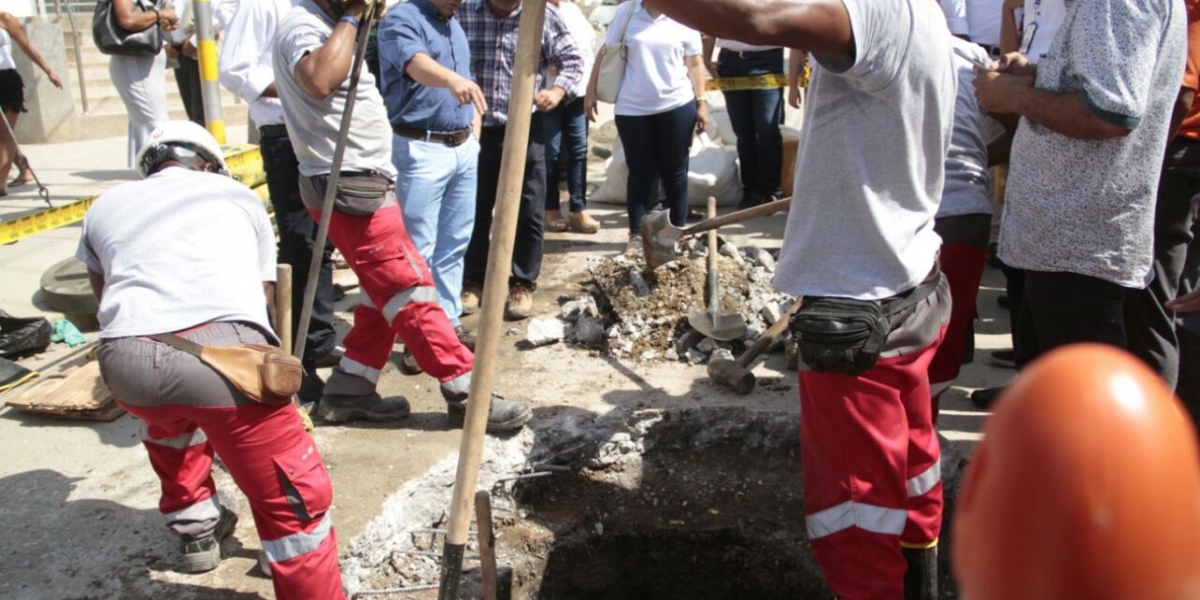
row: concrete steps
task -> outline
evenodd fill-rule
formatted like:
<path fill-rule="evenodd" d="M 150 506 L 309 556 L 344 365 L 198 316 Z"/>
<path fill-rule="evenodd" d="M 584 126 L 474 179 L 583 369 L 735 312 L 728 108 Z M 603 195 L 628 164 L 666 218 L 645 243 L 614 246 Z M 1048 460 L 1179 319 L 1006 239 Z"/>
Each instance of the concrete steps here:
<path fill-rule="evenodd" d="M 109 74 L 109 57 L 99 52 L 91 38 L 91 9 L 84 13 L 81 8 L 73 17 L 81 42 L 80 53 L 88 102 L 87 113 L 84 112 L 78 81 L 79 76 L 74 49 L 74 38 L 66 15 L 55 17 L 63 29 L 70 84 L 77 112 L 75 116 L 56 129 L 48 142 L 55 143 L 126 136 L 128 122 L 126 110 Z M 223 117 L 228 127 L 245 123 L 248 117 L 248 105 L 222 87 L 221 92 Z M 172 119 L 187 119 L 172 68 L 167 68 L 166 75 L 167 102 Z"/>

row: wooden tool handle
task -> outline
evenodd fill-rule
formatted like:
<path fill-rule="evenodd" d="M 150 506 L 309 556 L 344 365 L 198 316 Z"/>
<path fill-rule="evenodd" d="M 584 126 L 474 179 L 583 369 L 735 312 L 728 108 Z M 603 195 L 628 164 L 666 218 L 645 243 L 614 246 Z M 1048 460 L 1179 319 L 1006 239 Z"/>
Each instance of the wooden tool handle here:
<path fill-rule="evenodd" d="M 277 278 L 275 290 L 276 322 L 274 327 L 281 340 L 281 348 L 287 351 L 293 351 L 292 337 L 293 305 L 292 301 L 293 287 L 292 266 L 280 263 L 277 267 Z"/>
<path fill-rule="evenodd" d="M 787 329 L 791 316 L 800 308 L 803 298 L 798 298 L 783 316 L 774 324 L 751 346 L 739 357 L 737 361 L 740 366 L 745 367 L 759 356 L 777 338 Z"/>
<path fill-rule="evenodd" d="M 682 235 L 687 236 L 711 231 L 729 225 L 740 223 L 757 218 L 785 211 L 789 209 L 792 201 L 791 197 L 784 199 L 764 204 L 718 217 L 711 213 L 708 220 L 694 225 L 685 229 Z"/>
<path fill-rule="evenodd" d="M 719 251 L 718 244 L 718 235 L 717 228 L 708 229 L 707 286 L 709 314 L 713 316 L 714 324 L 719 311 L 719 281 L 717 256 Z M 716 197 L 709 197 L 707 201 L 707 214 L 709 221 L 713 220 L 717 215 Z"/>

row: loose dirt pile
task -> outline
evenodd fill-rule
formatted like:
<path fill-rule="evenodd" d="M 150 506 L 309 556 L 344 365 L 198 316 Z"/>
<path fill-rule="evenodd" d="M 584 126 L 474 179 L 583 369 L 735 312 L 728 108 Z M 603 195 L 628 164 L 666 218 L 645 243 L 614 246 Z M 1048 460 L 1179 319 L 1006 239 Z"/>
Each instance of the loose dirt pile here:
<path fill-rule="evenodd" d="M 776 257 L 762 248 L 739 248 L 723 242 L 718 259 L 720 313 L 741 314 L 748 326 L 742 340 L 719 342 L 706 338 L 689 325 L 687 317 L 690 310 L 706 311 L 707 248 L 696 240 L 682 242 L 679 259 L 661 266 L 647 274 L 640 249 L 617 256 L 593 259 L 589 267 L 592 278 L 589 294 L 576 298 L 564 298 L 560 318 L 570 325 L 566 333 L 567 341 L 620 358 L 627 357 L 639 360 L 664 360 L 703 363 L 715 352 L 737 353 L 755 340 L 786 311 L 793 299 L 774 290 L 771 285 Z"/>

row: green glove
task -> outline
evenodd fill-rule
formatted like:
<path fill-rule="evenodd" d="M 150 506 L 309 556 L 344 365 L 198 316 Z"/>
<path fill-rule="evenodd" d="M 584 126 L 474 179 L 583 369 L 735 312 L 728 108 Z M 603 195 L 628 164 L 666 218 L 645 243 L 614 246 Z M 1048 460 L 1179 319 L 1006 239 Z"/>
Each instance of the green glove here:
<path fill-rule="evenodd" d="M 74 348 L 87 343 L 86 339 L 73 323 L 65 319 L 60 319 L 52 322 L 52 328 L 51 341 L 65 343 L 70 347 Z"/>

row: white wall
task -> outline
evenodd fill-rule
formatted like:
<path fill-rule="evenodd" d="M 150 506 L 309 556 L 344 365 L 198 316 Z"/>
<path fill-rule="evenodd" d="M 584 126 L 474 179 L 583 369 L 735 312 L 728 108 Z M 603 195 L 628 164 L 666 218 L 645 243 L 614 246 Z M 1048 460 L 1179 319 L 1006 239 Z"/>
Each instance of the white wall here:
<path fill-rule="evenodd" d="M 19 17 L 35 16 L 37 13 L 37 3 L 33 0 L 0 0 L 0 11 L 7 12 Z"/>

